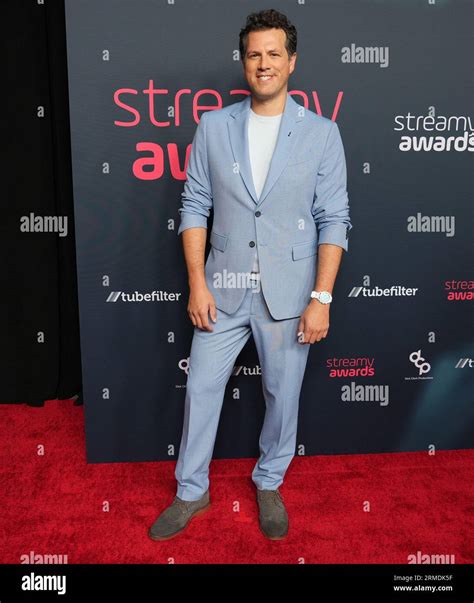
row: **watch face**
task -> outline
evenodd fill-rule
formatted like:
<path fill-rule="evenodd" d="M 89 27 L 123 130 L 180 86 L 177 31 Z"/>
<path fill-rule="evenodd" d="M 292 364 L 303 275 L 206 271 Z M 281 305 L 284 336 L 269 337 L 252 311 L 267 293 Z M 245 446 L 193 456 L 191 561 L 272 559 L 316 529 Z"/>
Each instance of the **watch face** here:
<path fill-rule="evenodd" d="M 330 292 L 322 292 L 320 295 L 320 301 L 323 303 L 329 303 L 331 300 L 331 295 L 328 293 Z"/>

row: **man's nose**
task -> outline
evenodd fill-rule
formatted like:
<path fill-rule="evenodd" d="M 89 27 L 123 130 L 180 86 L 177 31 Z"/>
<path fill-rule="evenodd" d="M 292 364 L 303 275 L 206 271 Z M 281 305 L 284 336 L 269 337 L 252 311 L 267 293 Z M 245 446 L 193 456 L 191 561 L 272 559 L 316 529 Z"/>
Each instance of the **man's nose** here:
<path fill-rule="evenodd" d="M 260 61 L 259 65 L 259 69 L 263 71 L 267 70 L 269 66 L 268 65 L 268 59 L 262 55 Z"/>

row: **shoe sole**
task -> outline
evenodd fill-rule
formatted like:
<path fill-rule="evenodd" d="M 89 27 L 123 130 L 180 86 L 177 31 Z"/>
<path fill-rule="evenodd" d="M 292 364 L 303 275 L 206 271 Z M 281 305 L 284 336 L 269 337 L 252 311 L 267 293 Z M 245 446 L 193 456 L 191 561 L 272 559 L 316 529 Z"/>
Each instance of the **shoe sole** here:
<path fill-rule="evenodd" d="M 191 520 L 197 516 L 202 515 L 210 509 L 211 503 L 209 502 L 206 506 L 198 510 L 191 515 L 188 521 L 185 526 L 176 532 L 171 535 L 162 537 L 158 536 L 154 536 L 149 532 L 148 534 L 151 539 L 155 541 L 162 541 L 171 539 L 178 535 L 182 532 L 188 527 Z"/>
<path fill-rule="evenodd" d="M 264 532 L 260 525 L 260 529 L 261 533 L 268 539 L 273 540 L 281 540 L 287 537 L 288 531 L 283 535 L 281 536 L 270 536 Z"/>

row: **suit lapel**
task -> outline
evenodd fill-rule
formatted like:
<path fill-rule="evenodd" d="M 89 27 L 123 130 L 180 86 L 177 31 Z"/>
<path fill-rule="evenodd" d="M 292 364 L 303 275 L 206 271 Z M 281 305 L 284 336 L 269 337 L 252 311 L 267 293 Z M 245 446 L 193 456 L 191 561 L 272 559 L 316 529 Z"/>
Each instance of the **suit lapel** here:
<path fill-rule="evenodd" d="M 251 100 L 250 96 L 237 105 L 236 109 L 231 113 L 228 123 L 229 137 L 234 159 L 238 166 L 239 172 L 248 191 L 254 202 L 259 205 L 263 202 L 277 181 L 287 163 L 296 144 L 299 132 L 296 123 L 301 121 L 304 108 L 293 100 L 288 93 L 278 135 L 275 148 L 265 183 L 259 200 L 254 187 L 250 161 L 248 137 L 248 123 L 250 111 Z"/>
<path fill-rule="evenodd" d="M 251 98 L 250 95 L 240 103 L 237 103 L 236 109 L 231 113 L 228 122 L 229 137 L 234 159 L 238 167 L 239 172 L 248 191 L 255 203 L 259 202 L 258 201 L 254 186 L 248 150 L 248 122 L 250 110 Z"/>

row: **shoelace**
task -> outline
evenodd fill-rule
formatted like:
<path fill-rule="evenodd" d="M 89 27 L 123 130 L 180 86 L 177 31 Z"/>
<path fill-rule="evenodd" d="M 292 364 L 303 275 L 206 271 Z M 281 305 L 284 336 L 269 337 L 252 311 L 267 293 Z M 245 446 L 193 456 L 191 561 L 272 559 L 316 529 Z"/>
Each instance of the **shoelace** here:
<path fill-rule="evenodd" d="M 188 501 L 185 501 L 176 497 L 175 498 L 175 504 L 181 511 L 183 513 L 187 512 L 188 508 Z"/>
<path fill-rule="evenodd" d="M 270 498 L 279 506 L 283 506 L 283 502 L 282 498 L 280 494 L 277 490 L 270 490 L 268 491 L 263 492 L 259 495 L 265 498 Z"/>

